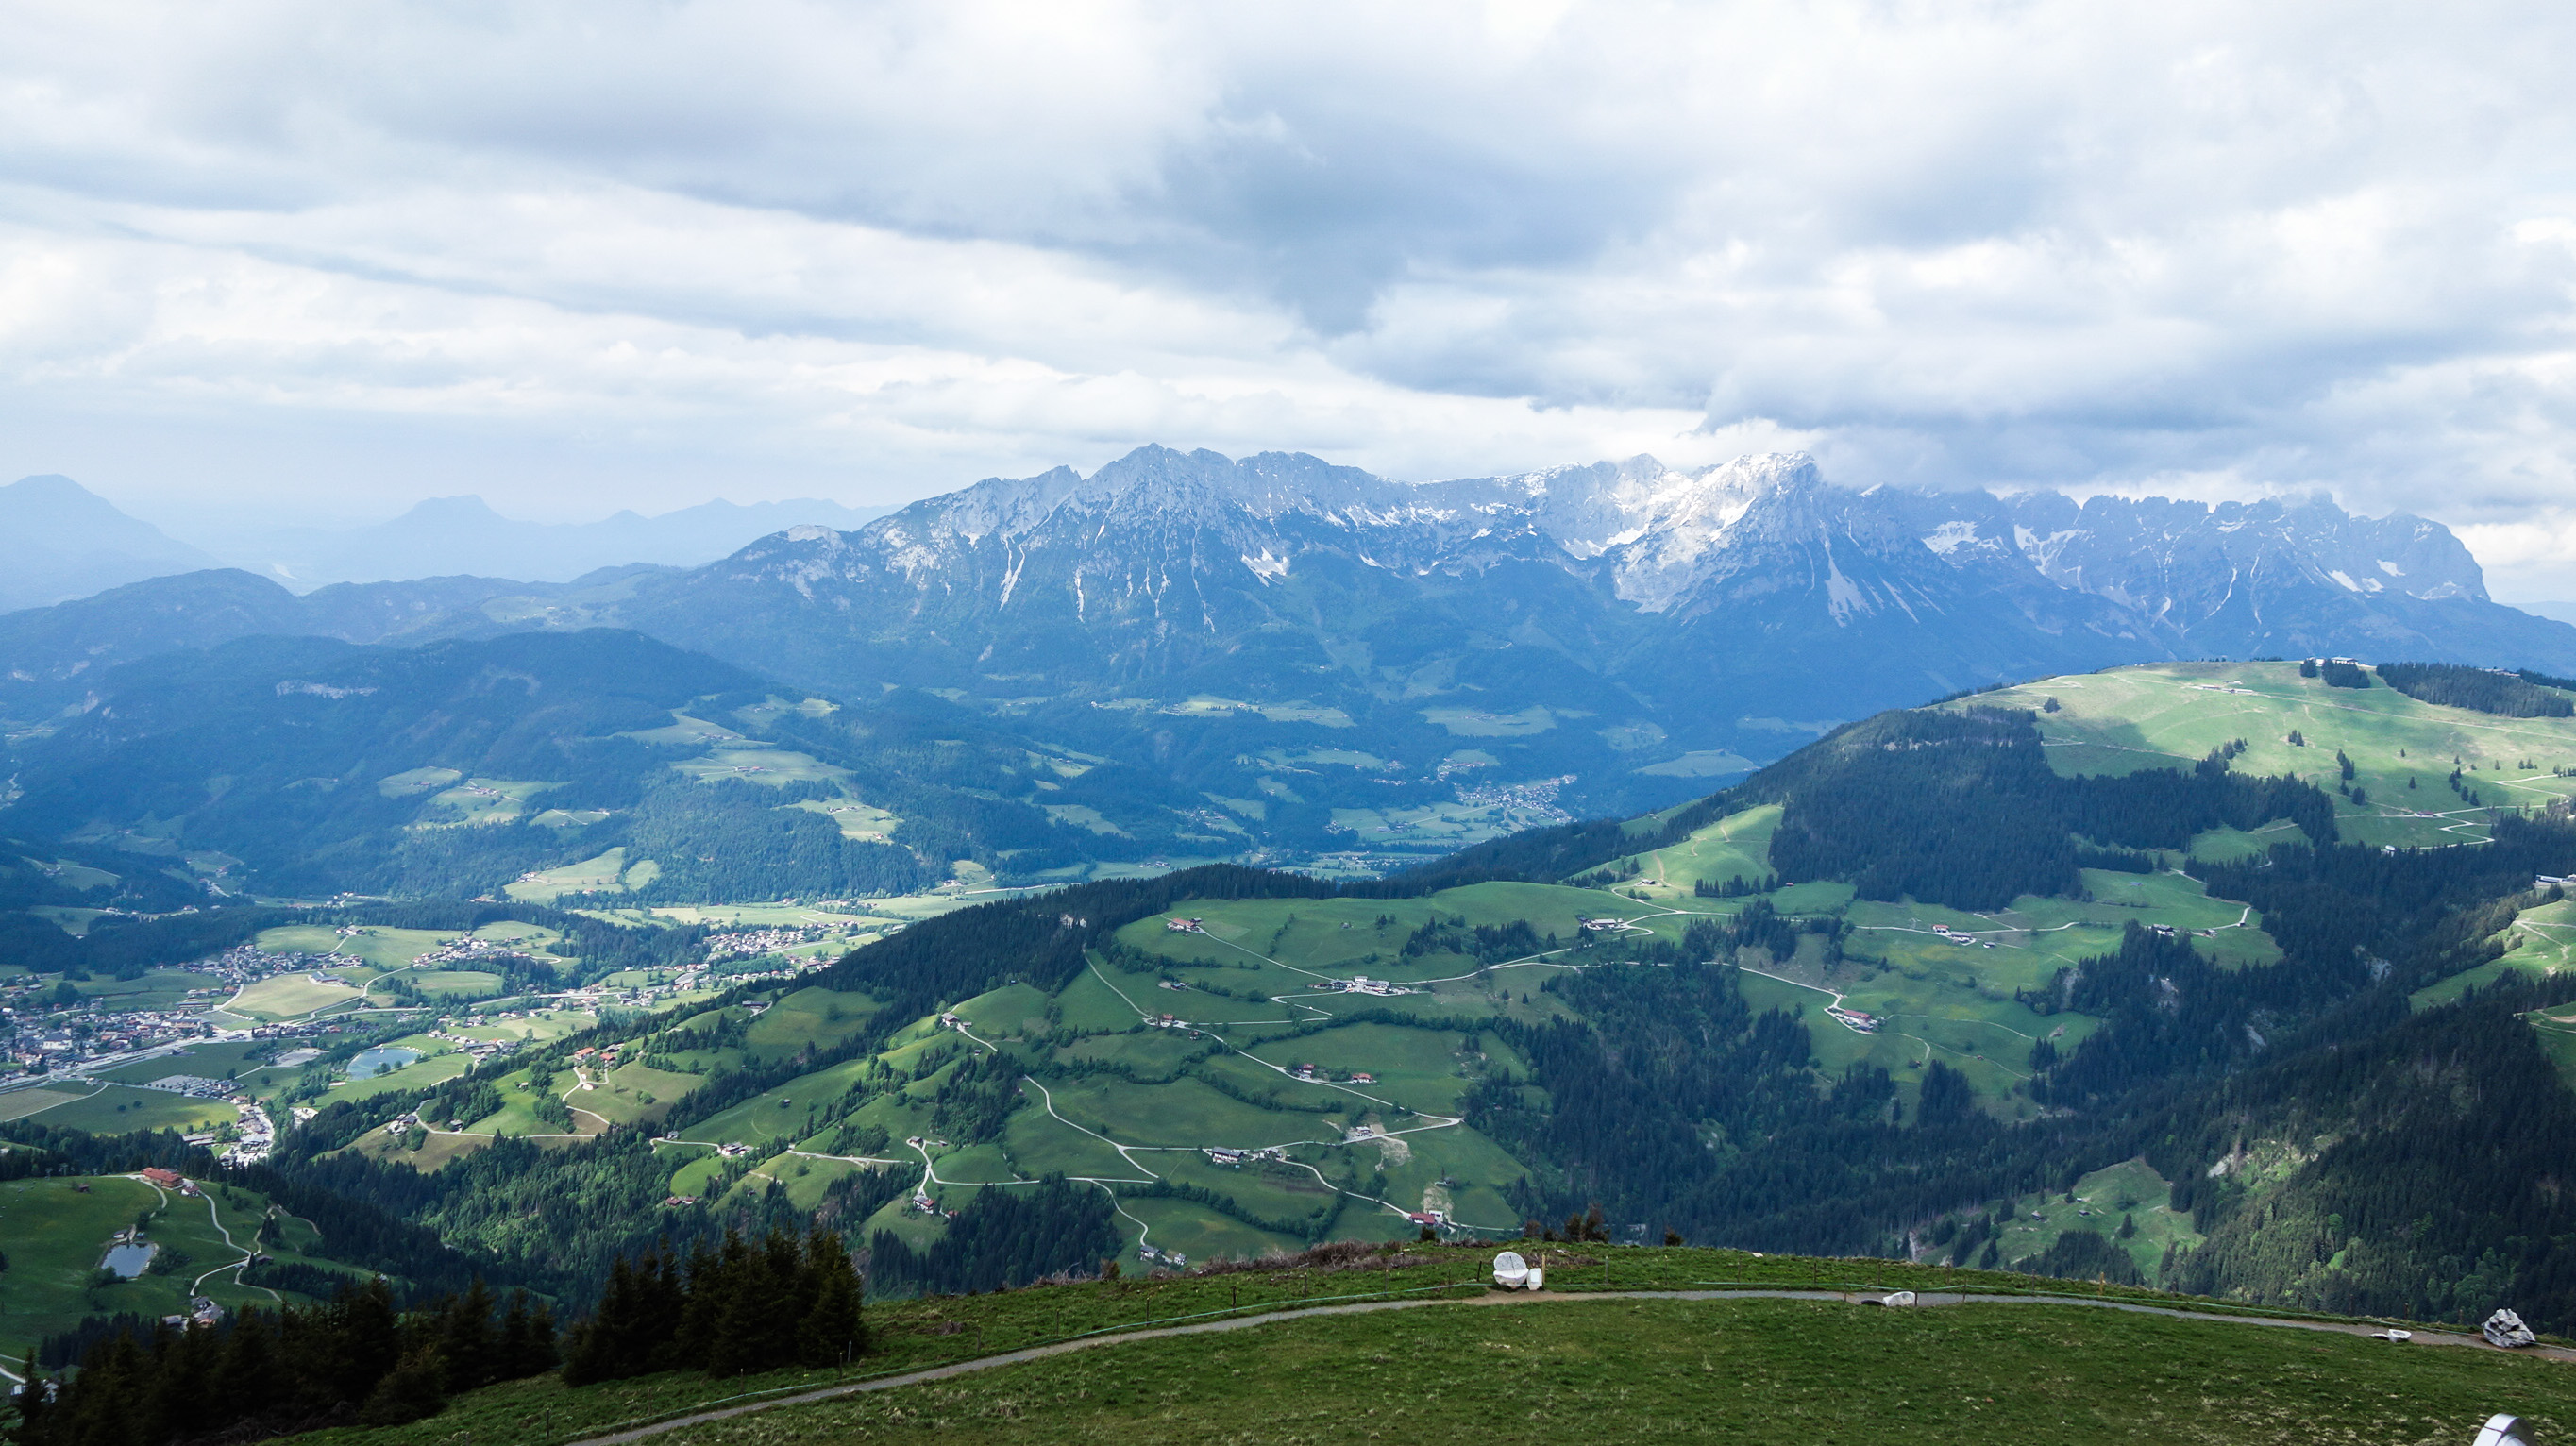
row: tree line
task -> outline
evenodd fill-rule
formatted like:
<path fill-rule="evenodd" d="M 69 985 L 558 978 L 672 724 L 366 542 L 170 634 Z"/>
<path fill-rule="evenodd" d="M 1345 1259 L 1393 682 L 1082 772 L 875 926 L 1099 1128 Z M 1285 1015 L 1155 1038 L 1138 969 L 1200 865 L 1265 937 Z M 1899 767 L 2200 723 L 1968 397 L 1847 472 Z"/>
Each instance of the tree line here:
<path fill-rule="evenodd" d="M 551 1312 L 519 1291 L 503 1309 L 479 1279 L 466 1291 L 408 1311 L 397 1310 L 392 1292 L 381 1277 L 364 1285 L 344 1285 L 329 1303 L 267 1310 L 247 1305 L 219 1324 L 129 1324 L 90 1341 L 69 1379 L 50 1378 L 34 1365 L 18 1398 L 17 1446 L 150 1446 L 215 1436 L 240 1444 L 333 1425 L 393 1426 L 437 1412 L 450 1394 L 552 1370 L 558 1365 Z"/>
<path fill-rule="evenodd" d="M 2539 685 L 2535 675 L 2498 671 L 2452 663 L 2379 663 L 2376 673 L 2395 690 L 2422 701 L 2503 716 L 2523 718 L 2576 716 L 2576 701 L 2552 687 Z"/>
<path fill-rule="evenodd" d="M 698 1370 L 719 1378 L 796 1363 L 812 1366 L 842 1365 L 866 1349 L 860 1280 L 838 1233 L 815 1228 L 802 1239 L 774 1228 L 756 1245 L 729 1230 L 718 1247 L 698 1246 L 684 1259 L 666 1245 L 614 1260 L 596 1312 L 572 1331 L 567 1343 L 564 1380 L 574 1386 L 669 1370 Z"/>

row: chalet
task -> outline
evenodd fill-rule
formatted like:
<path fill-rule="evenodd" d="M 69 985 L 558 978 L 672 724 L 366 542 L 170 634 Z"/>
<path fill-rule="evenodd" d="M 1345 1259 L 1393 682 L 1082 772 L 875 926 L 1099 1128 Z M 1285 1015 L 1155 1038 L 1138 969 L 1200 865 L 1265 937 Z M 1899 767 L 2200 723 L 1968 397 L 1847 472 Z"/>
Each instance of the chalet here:
<path fill-rule="evenodd" d="M 1236 1166 L 1242 1163 L 1246 1155 L 1245 1150 L 1220 1147 L 1206 1147 L 1205 1152 L 1212 1163 L 1220 1165 Z"/>
<path fill-rule="evenodd" d="M 1865 1012 L 1836 1005 L 1828 1005 L 1825 1012 L 1835 1020 L 1856 1032 L 1867 1034 L 1878 1032 L 1882 1021 Z"/>
<path fill-rule="evenodd" d="M 165 1188 L 180 1188 L 186 1181 L 176 1172 L 158 1167 L 147 1167 L 140 1172 L 146 1182 Z"/>
<path fill-rule="evenodd" d="M 1372 1085 L 1376 1083 L 1374 1075 L 1366 1072 L 1354 1072 L 1350 1077 L 1350 1082 L 1356 1084 L 1368 1084 Z"/>
<path fill-rule="evenodd" d="M 1165 926 L 1168 932 L 1181 933 L 1205 933 L 1203 918 L 1192 917 L 1166 920 Z"/>

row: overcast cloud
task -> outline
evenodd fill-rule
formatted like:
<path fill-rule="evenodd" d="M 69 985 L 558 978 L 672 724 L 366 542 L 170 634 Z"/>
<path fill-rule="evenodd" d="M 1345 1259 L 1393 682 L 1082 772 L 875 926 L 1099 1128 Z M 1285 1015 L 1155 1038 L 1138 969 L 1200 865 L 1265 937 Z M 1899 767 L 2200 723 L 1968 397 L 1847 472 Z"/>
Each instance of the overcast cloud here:
<path fill-rule="evenodd" d="M 2576 87 L 2576 12 L 2558 5 L 1237 5 L 381 4 L 116 5 L 13 3 L 0 90 L 0 474 L 63 470 L 156 520 L 235 503 L 367 519 L 441 492 L 480 491 L 509 513 L 550 519 L 797 494 L 886 501 L 1067 461 L 1088 468 L 1137 444 L 1306 450 L 1403 478 L 1448 476 L 1651 451 L 1679 463 L 1800 445 L 1840 480 L 2247 497 L 2324 487 L 2358 510 L 2415 510 L 2460 527 L 2512 597 L 2576 597 Z"/>

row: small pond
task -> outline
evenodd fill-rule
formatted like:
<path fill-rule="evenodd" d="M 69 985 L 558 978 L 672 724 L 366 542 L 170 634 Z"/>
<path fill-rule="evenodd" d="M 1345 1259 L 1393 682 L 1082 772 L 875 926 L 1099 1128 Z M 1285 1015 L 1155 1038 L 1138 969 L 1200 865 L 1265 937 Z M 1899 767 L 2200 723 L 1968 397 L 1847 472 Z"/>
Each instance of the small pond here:
<path fill-rule="evenodd" d="M 420 1051 L 400 1047 L 380 1046 L 360 1052 L 351 1061 L 347 1076 L 353 1080 L 362 1080 L 403 1067 L 423 1057 Z"/>
<path fill-rule="evenodd" d="M 102 1265 L 124 1278 L 131 1279 L 140 1276 L 149 1265 L 159 1247 L 153 1244 L 129 1244 L 115 1245 L 107 1253 Z"/>

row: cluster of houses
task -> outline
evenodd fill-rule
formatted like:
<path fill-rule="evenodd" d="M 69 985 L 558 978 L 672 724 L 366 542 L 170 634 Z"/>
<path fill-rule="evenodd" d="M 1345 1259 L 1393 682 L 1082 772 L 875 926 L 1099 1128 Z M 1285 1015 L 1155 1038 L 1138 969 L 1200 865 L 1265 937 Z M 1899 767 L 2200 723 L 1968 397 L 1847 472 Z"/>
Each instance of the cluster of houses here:
<path fill-rule="evenodd" d="M 1865 1012 L 1836 1004 L 1826 1006 L 1825 1012 L 1838 1022 L 1858 1033 L 1869 1034 L 1877 1032 L 1883 1023 L 1880 1019 Z"/>
<path fill-rule="evenodd" d="M 1196 917 L 1167 919 L 1164 924 L 1168 933 L 1194 933 L 1205 934 L 1204 919 Z"/>
<path fill-rule="evenodd" d="M 1575 781 L 1577 775 L 1569 775 L 1515 784 L 1489 784 L 1457 787 L 1457 801 L 1466 806 L 1509 811 L 1520 816 L 1524 826 L 1540 826 L 1572 822 L 1574 817 L 1555 803 L 1561 789 Z"/>
<path fill-rule="evenodd" d="M 216 1079 L 184 1074 L 173 1074 L 144 1083 L 139 1087 L 176 1093 L 196 1098 L 224 1098 L 238 1093 L 238 1087 L 232 1079 Z"/>
<path fill-rule="evenodd" d="M 791 948 L 819 942 L 834 935 L 838 931 L 822 926 L 785 926 L 721 932 L 708 936 L 707 951 L 710 961 L 731 957 L 753 957 L 784 952 Z"/>
<path fill-rule="evenodd" d="M 1335 979 L 1327 981 L 1323 988 L 1329 992 L 1341 992 L 1383 997 L 1416 993 L 1420 991 L 1403 987 L 1390 982 L 1361 975 L 1356 975 L 1347 979 Z"/>
<path fill-rule="evenodd" d="M 1138 1252 L 1140 1260 L 1148 1264 L 1161 1264 L 1176 1269 L 1185 1269 L 1189 1263 L 1186 1253 L 1165 1250 L 1147 1243 L 1139 1243 Z"/>
<path fill-rule="evenodd" d="M 1289 1077 L 1303 1082 L 1372 1085 L 1376 1083 L 1374 1075 L 1367 1072 L 1347 1072 L 1313 1064 L 1300 1062 L 1287 1069 Z"/>
<path fill-rule="evenodd" d="M 1285 1148 L 1275 1146 L 1256 1149 L 1236 1149 L 1220 1147 L 1205 1147 L 1204 1152 L 1213 1164 L 1236 1167 L 1249 1163 L 1284 1162 L 1287 1158 Z"/>
<path fill-rule="evenodd" d="M 275 1132 L 273 1122 L 265 1107 L 245 1095 L 235 1097 L 239 1113 L 238 1138 L 222 1152 L 220 1158 L 227 1163 L 239 1165 L 255 1164 L 265 1160 L 275 1147 Z"/>
<path fill-rule="evenodd" d="M 477 1063 L 494 1057 L 514 1053 L 521 1047 L 521 1041 L 513 1040 L 497 1041 L 477 1039 L 434 1028 L 427 1032 L 431 1038 L 454 1045 Z"/>

